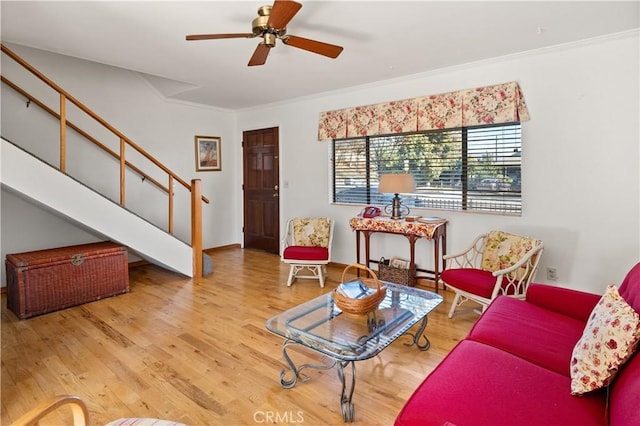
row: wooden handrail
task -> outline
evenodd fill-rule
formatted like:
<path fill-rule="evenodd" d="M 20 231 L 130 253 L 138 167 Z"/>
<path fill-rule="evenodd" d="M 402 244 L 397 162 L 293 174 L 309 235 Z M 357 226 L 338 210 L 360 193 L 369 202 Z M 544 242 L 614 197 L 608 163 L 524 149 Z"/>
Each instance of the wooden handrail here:
<path fill-rule="evenodd" d="M 36 98 L 4 76 L 0 76 L 2 82 L 6 84 L 48 113 L 60 121 L 60 115 Z M 119 158 L 118 154 L 81 129 L 76 125 L 70 121 L 67 120 L 67 126 L 71 128 L 79 134 L 94 144 L 114 158 L 117 159 Z M 168 188 L 163 185 L 140 169 L 128 161 L 126 161 L 127 167 L 143 178 L 157 187 L 165 193 L 169 192 Z"/>
<path fill-rule="evenodd" d="M 189 190 L 191 189 L 190 185 L 184 180 L 178 176 L 134 142 L 95 113 L 78 100 L 33 67 L 4 45 L 0 44 L 1 50 L 30 72 L 37 77 L 54 90 L 65 97 L 69 101 L 73 103 L 80 109 L 106 128 L 108 130 L 120 138 L 125 140 L 125 142 L 158 167 L 166 173 L 171 176 L 184 187 Z M 209 200 L 203 196 L 202 201 L 209 204 Z"/>
<path fill-rule="evenodd" d="M 4 45 L 0 43 L 1 51 L 10 57 L 20 65 L 59 94 L 60 98 L 59 103 L 60 113 L 56 112 L 12 82 L 2 76 L 2 82 L 22 94 L 59 120 L 60 124 L 60 171 L 66 174 L 66 161 L 67 139 L 66 130 L 68 126 L 92 143 L 113 157 L 119 160 L 120 170 L 119 184 L 120 190 L 120 204 L 124 207 L 126 199 L 126 190 L 125 179 L 127 167 L 139 174 L 167 193 L 169 197 L 169 232 L 173 233 L 173 222 L 174 182 L 178 182 L 191 193 L 191 233 L 193 257 L 193 277 L 202 277 L 202 237 L 201 202 L 210 203 L 208 199 L 201 194 L 200 181 L 193 179 L 190 184 L 181 178 L 150 154 L 106 121 Z M 67 120 L 66 111 L 67 102 L 71 102 L 77 107 L 119 138 L 120 144 L 118 153 L 111 150 L 74 124 Z M 126 159 L 125 150 L 127 145 L 134 149 L 145 158 L 168 175 L 168 188 L 164 186 L 130 163 Z"/>

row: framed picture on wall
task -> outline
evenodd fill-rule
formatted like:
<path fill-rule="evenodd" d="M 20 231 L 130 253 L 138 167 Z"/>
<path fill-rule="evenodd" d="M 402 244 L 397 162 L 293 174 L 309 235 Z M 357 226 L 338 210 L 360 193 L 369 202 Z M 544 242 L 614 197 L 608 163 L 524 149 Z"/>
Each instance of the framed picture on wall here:
<path fill-rule="evenodd" d="M 195 136 L 195 149 L 196 171 L 221 171 L 221 138 L 216 136 Z"/>

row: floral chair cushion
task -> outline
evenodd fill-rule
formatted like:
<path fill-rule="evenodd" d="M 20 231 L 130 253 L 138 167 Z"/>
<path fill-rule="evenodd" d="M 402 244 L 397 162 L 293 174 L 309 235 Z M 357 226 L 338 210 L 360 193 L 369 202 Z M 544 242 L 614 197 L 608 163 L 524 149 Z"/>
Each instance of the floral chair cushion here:
<path fill-rule="evenodd" d="M 590 316 L 582 336 L 575 346 L 573 351 L 570 365 L 571 385 L 571 394 L 577 395 L 592 391 L 608 385 L 614 377 L 620 367 L 634 352 L 640 338 L 640 316 L 620 295 L 616 286 L 610 285 L 603 296 L 594 308 Z"/>
<path fill-rule="evenodd" d="M 294 245 L 301 246 L 309 246 L 328 247 L 330 234 L 330 222 L 328 218 L 295 218 L 293 221 L 293 235 Z"/>
<path fill-rule="evenodd" d="M 501 231 L 491 231 L 487 237 L 481 261 L 481 269 L 492 272 L 508 268 L 516 263 L 529 251 L 535 246 L 540 244 L 539 240 L 512 234 Z"/>

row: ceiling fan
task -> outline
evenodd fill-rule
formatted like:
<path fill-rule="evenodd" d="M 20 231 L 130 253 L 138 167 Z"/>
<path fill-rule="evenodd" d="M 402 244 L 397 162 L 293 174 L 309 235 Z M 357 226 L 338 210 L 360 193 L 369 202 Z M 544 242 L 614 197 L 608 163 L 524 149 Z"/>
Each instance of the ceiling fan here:
<path fill-rule="evenodd" d="M 187 35 L 186 41 L 235 38 L 251 38 L 260 37 L 264 40 L 257 46 L 247 66 L 265 65 L 269 51 L 276 45 L 276 39 L 280 39 L 285 44 L 331 58 L 336 58 L 342 51 L 343 47 L 301 37 L 286 34 L 286 26 L 301 8 L 303 4 L 290 0 L 275 0 L 272 6 L 268 5 L 263 6 L 258 9 L 258 17 L 252 21 L 252 33 L 205 34 Z"/>

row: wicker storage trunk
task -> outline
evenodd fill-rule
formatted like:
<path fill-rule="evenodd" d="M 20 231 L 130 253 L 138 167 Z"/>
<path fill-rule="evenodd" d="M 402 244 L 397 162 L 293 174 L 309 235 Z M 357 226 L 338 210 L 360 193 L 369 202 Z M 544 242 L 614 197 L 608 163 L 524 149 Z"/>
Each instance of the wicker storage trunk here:
<path fill-rule="evenodd" d="M 5 260 L 7 281 L 7 307 L 21 319 L 27 318 L 119 294 L 129 292 L 128 263 L 126 248 L 111 242 L 95 243 L 7 255 Z"/>

